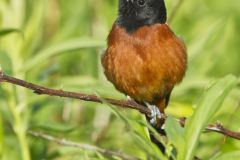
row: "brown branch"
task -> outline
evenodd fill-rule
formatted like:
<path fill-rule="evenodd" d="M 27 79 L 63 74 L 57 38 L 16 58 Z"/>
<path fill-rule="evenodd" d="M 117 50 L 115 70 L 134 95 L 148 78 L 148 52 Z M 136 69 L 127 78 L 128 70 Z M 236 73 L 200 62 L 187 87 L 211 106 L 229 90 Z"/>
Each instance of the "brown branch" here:
<path fill-rule="evenodd" d="M 41 138 L 46 140 L 51 141 L 63 146 L 78 148 L 78 149 L 91 151 L 94 152 L 98 152 L 102 154 L 107 156 L 118 157 L 122 159 L 131 160 L 140 160 L 140 158 L 139 158 L 125 154 L 126 153 L 118 152 L 114 151 L 97 147 L 96 146 L 92 146 L 87 144 L 78 143 L 64 139 L 60 139 L 47 134 L 33 131 L 28 131 L 29 134 L 35 137 Z"/>
<path fill-rule="evenodd" d="M 208 125 L 208 128 L 207 126 L 206 131 L 215 132 L 217 132 L 228 137 L 229 137 L 240 140 L 240 132 L 235 132 L 225 128 L 223 126 L 221 123 L 218 123 L 214 124 Z"/>
<path fill-rule="evenodd" d="M 178 3 L 174 6 L 170 15 L 168 19 L 168 23 L 170 24 L 176 16 L 178 11 L 179 11 L 180 8 L 184 1 L 185 0 L 178 0 Z"/>
<path fill-rule="evenodd" d="M 227 137 L 229 137 L 240 140 L 240 132 L 235 132 L 228 129 L 224 128 L 222 124 L 218 122 L 218 123 L 208 125 L 205 129 L 206 132 L 216 132 L 226 136 Z M 182 118 L 178 119 L 178 121 L 181 125 L 183 128 L 185 124 L 185 122 L 186 119 L 185 118 Z"/>
<path fill-rule="evenodd" d="M 123 107 L 137 110 L 146 115 L 150 117 L 151 113 L 150 109 L 147 108 L 133 101 L 129 100 L 128 101 L 124 100 L 118 100 L 107 98 L 100 98 L 95 95 L 89 95 L 81 93 L 71 92 L 47 88 L 42 86 L 27 82 L 13 77 L 5 75 L 4 73 L 0 71 L 0 83 L 5 82 L 13 84 L 27 88 L 34 91 L 34 93 L 39 94 L 43 94 L 51 96 L 67 97 L 70 98 L 77 99 L 85 101 L 89 101 L 93 102 L 102 103 L 106 102 L 107 103 L 121 107 Z M 206 129 L 206 131 L 216 132 L 226 136 L 229 137 L 240 140 L 240 132 L 235 132 L 225 128 L 219 123 L 215 123 L 217 124 L 210 124 Z M 185 120 L 180 118 L 179 122 L 183 127 L 185 123 Z M 162 117 L 166 118 L 166 115 Z"/>
<path fill-rule="evenodd" d="M 52 89 L 38 85 L 24 81 L 20 79 L 15 78 L 4 74 L 4 73 L 0 71 L 0 83 L 3 82 L 5 82 L 13 84 L 27 88 L 34 91 L 35 95 L 36 94 L 42 95 L 43 94 L 51 96 L 65 97 L 70 98 L 77 99 L 85 101 L 89 101 L 93 102 L 102 103 L 106 102 L 107 103 L 118 106 L 123 107 L 134 109 L 140 111 L 140 112 L 149 116 L 151 115 L 151 111 L 147 108 L 133 101 L 129 100 L 128 101 L 122 100 L 118 100 L 107 98 L 99 98 L 98 96 L 94 95 L 90 95 L 79 93 L 60 90 L 54 89 Z"/>

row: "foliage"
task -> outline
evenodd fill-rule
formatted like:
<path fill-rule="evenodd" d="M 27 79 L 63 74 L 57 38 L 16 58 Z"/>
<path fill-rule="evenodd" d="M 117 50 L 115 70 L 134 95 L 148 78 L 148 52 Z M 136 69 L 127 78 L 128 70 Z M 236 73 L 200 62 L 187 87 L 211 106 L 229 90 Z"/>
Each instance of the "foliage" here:
<path fill-rule="evenodd" d="M 0 0 L 0 61 L 1 69 L 6 73 L 13 76 L 50 87 L 87 93 L 96 93 L 101 96 L 105 96 L 119 99 L 124 97 L 104 78 L 99 60 L 105 46 L 106 37 L 116 16 L 117 10 L 117 0 L 33 0 Z M 240 12 L 237 0 L 230 0 L 232 2 L 199 0 L 193 1 L 185 0 L 171 25 L 174 31 L 184 39 L 188 48 L 189 60 L 188 71 L 183 82 L 174 89 L 170 105 L 167 110 L 168 114 L 177 117 L 186 116 L 190 117 L 184 130 L 171 116 L 165 126 L 170 141 L 166 144 L 170 156 L 173 146 L 177 148 L 178 154 L 175 159 L 191 159 L 194 155 L 204 159 L 211 159 L 215 160 L 235 158 L 239 156 L 240 142 L 215 133 L 202 133 L 204 127 L 211 122 L 221 121 L 228 129 L 239 130 L 239 97 L 240 93 L 239 84 L 240 68 L 239 58 L 240 42 L 239 36 Z M 114 157 L 106 157 L 98 153 L 64 147 L 32 137 L 25 132 L 29 129 L 46 132 L 57 137 L 64 137 L 77 142 L 92 144 L 101 147 L 124 152 L 145 159 L 166 159 L 150 141 L 147 134 L 144 117 L 135 111 L 129 110 L 120 110 L 106 104 L 100 104 L 36 95 L 25 89 L 1 82 L 0 89 L 0 156 L 3 160 L 14 159 L 28 160 L 33 159 L 118 159 Z M 178 0 L 166 2 L 170 14 Z"/>

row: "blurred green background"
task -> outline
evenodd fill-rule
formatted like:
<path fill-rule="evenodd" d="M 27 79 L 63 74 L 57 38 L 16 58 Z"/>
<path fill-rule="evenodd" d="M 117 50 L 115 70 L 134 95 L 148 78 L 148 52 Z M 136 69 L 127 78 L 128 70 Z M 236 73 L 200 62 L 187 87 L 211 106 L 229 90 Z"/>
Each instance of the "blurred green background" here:
<path fill-rule="evenodd" d="M 118 0 L 0 0 L 0 62 L 1 68 L 6 74 L 49 87 L 59 89 L 99 95 L 101 97 L 109 97 L 119 99 L 125 97 L 114 89 L 114 87 L 105 80 L 100 62 L 100 57 L 106 47 L 106 38 L 117 15 Z M 0 158 L 4 160 L 17 159 L 21 160 L 59 159 L 120 159 L 116 157 L 107 157 L 95 152 L 65 147 L 28 135 L 26 131 L 30 129 L 37 131 L 43 131 L 54 136 L 113 150 L 120 151 L 145 159 L 154 159 L 154 146 L 150 144 L 144 126 L 136 122 L 145 120 L 143 116 L 136 111 L 125 109 L 117 109 L 106 104 L 99 104 L 63 98 L 36 95 L 26 89 L 3 83 L 0 86 Z M 179 117 L 184 116 L 190 116 L 203 91 L 212 81 L 229 74 L 240 76 L 240 12 L 237 0 L 224 1 L 192 0 L 185 0 L 170 25 L 176 34 L 183 38 L 187 45 L 189 62 L 186 76 L 182 83 L 174 89 L 170 105 L 166 113 Z M 206 133 L 201 136 L 201 141 L 196 153 L 200 157 L 205 159 L 222 152 L 240 149 L 240 142 L 215 133 Z M 217 114 L 213 121 L 218 120 L 230 129 L 239 130 L 240 112 L 240 90 L 236 88 L 226 99 L 222 108 Z M 166 0 L 169 16 L 179 0 Z"/>

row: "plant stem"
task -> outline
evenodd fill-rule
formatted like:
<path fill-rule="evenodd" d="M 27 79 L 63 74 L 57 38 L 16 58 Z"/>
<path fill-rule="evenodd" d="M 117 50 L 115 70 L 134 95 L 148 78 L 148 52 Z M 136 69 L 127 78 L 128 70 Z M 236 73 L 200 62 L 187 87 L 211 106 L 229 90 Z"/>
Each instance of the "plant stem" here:
<path fill-rule="evenodd" d="M 8 105 L 11 112 L 13 116 L 14 121 L 13 122 L 13 128 L 16 135 L 18 139 L 22 154 L 22 159 L 25 160 L 31 160 L 30 156 L 29 149 L 26 136 L 26 129 L 22 118 L 21 117 L 21 112 L 18 111 L 15 99 L 14 100 L 13 96 L 9 96 L 11 97 L 8 100 Z M 13 94 L 14 89 L 12 88 L 9 93 Z"/>

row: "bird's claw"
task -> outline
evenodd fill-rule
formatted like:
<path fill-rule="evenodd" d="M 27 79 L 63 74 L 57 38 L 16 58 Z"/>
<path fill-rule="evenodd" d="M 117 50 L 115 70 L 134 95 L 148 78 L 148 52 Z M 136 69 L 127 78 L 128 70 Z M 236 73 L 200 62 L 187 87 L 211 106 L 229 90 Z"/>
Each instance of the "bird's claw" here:
<path fill-rule="evenodd" d="M 160 115 L 162 115 L 160 111 L 157 107 L 158 106 L 152 105 L 150 104 L 145 102 L 146 106 L 151 110 L 151 117 L 150 122 L 152 125 L 156 125 L 157 124 L 157 120 L 162 118 L 162 116 Z"/>

